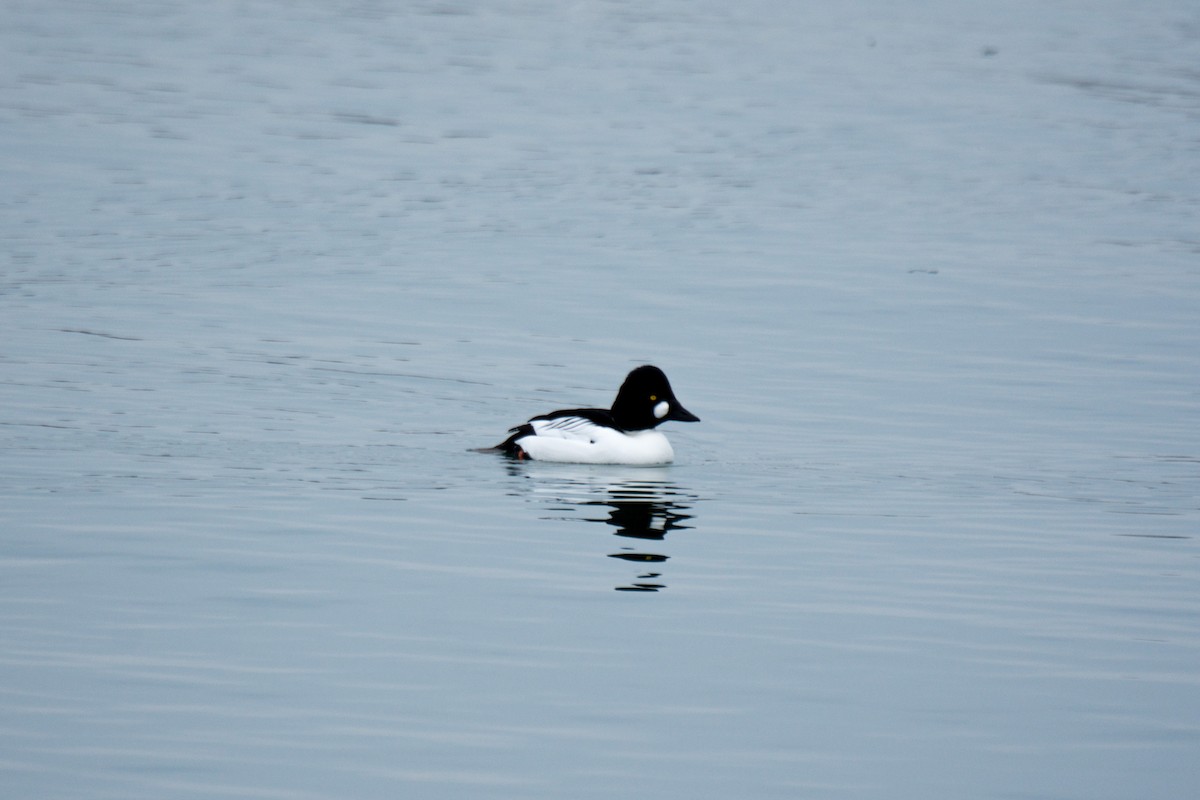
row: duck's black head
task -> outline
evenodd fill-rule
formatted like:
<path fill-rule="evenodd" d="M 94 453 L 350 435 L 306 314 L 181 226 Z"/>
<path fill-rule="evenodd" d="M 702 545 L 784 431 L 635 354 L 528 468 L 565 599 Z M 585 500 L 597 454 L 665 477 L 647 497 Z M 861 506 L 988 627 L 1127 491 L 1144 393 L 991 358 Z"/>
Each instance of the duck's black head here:
<path fill-rule="evenodd" d="M 635 368 L 629 373 L 618 392 L 611 409 L 614 420 L 624 430 L 644 430 L 653 428 L 665 421 L 698 422 L 699 418 L 688 411 L 677 400 L 663 371 L 656 366 L 646 365 Z"/>

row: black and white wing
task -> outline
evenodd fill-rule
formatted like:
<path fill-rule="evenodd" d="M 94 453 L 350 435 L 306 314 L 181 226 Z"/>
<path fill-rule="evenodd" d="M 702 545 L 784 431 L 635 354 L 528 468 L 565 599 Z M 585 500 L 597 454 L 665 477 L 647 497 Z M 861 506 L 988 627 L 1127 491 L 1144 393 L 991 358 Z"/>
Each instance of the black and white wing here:
<path fill-rule="evenodd" d="M 584 416 L 570 415 L 557 416 L 553 415 L 532 419 L 528 424 L 536 435 L 540 437 L 556 438 L 594 442 L 596 431 L 602 427 L 595 421 Z"/>
<path fill-rule="evenodd" d="M 521 449 L 520 440 L 532 436 L 583 443 L 594 443 L 597 434 L 603 430 L 614 430 L 610 412 L 600 409 L 572 409 L 553 412 L 549 414 L 533 418 L 528 422 L 510 429 L 510 437 L 497 448 L 512 455 L 518 454 Z"/>

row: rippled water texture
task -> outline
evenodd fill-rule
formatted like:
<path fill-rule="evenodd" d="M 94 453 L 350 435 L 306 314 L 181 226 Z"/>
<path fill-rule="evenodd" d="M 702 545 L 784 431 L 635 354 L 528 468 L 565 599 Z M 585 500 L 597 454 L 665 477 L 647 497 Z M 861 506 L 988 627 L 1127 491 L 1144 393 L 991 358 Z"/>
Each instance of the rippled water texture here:
<path fill-rule="evenodd" d="M 1180 800 L 1200 784 L 1200 228 L 1200 13 L 1193 2 L 1032 3 L 500 2 L 50 2 L 5 2 L 0 9 L 0 792 L 10 798 L 732 798 Z M 653 469 L 517 463 L 475 452 L 535 413 L 606 403 L 636 363 L 660 364 L 700 425 L 666 424 L 678 461 Z"/>

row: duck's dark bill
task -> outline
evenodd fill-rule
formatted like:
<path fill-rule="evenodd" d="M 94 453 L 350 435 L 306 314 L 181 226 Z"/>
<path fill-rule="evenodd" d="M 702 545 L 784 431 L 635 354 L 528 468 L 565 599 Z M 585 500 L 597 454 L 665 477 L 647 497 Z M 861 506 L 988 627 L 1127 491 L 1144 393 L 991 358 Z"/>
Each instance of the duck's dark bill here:
<path fill-rule="evenodd" d="M 672 405 L 671 411 L 664 419 L 668 420 L 686 422 L 699 422 L 700 419 L 677 403 Z"/>

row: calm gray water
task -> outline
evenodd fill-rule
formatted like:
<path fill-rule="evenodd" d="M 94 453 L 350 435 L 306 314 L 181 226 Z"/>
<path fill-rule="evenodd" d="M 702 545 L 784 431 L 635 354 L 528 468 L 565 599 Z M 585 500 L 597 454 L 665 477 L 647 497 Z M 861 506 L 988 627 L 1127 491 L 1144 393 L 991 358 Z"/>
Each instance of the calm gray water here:
<path fill-rule="evenodd" d="M 1200 781 L 1200 17 L 1195 2 L 824 3 L 716 2 L 38 2 L 0 6 L 0 785 L 8 798 L 906 798 L 1179 799 Z M 668 425 L 678 463 L 654 469 L 509 463 L 473 452 L 527 417 L 558 407 L 607 404 L 628 368 L 659 363 L 700 425 Z"/>

